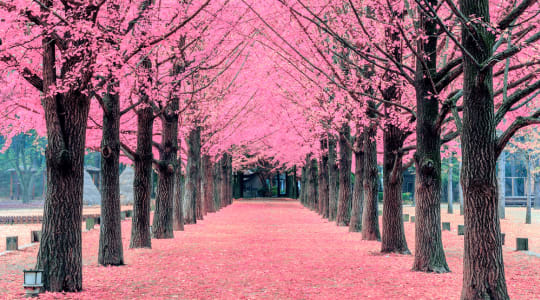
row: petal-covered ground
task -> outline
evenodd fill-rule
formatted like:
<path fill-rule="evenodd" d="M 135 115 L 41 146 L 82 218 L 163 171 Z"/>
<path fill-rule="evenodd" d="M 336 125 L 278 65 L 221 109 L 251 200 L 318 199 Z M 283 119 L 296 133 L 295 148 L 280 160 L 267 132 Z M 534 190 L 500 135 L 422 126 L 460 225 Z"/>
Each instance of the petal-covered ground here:
<path fill-rule="evenodd" d="M 175 232 L 175 238 L 170 240 L 153 240 L 153 249 L 128 250 L 130 220 L 122 222 L 125 251 L 126 267 L 101 267 L 97 265 L 97 248 L 99 229 L 83 233 L 84 291 L 77 294 L 46 294 L 41 297 L 47 299 L 65 298 L 72 299 L 280 299 L 458 299 L 461 287 L 463 237 L 453 232 L 442 232 L 451 274 L 427 274 L 410 271 L 413 260 L 412 256 L 378 254 L 381 243 L 362 241 L 359 233 L 349 233 L 347 228 L 337 226 L 324 220 L 315 213 L 292 201 L 239 201 L 215 214 L 210 214 L 196 225 L 187 225 L 185 232 Z M 540 258 L 513 251 L 505 246 L 504 254 L 509 291 L 512 299 L 540 299 Z M 38 247 L 32 247 L 0 257 L 0 298 L 14 299 L 22 297 L 22 269 L 33 266 Z M 409 246 L 414 252 L 414 223 L 406 223 L 405 227 Z"/>
<path fill-rule="evenodd" d="M 18 243 L 19 247 L 25 246 L 29 244 L 31 240 L 31 231 L 36 231 L 41 230 L 42 226 L 41 224 L 15 224 L 11 225 L 3 224 L 0 227 L 0 253 L 6 250 L 6 237 L 18 236 Z M 0 216 L 41 216 L 43 213 L 43 207 L 23 208 L 11 208 L 6 209 L 0 205 Z M 87 215 L 100 214 L 100 206 L 85 206 L 83 209 L 83 215 Z M 122 206 L 121 209 L 123 211 L 132 209 L 132 206 Z M 84 222 L 83 224 L 83 230 L 85 227 Z M 6 202 L 0 202 L 1 204 Z"/>

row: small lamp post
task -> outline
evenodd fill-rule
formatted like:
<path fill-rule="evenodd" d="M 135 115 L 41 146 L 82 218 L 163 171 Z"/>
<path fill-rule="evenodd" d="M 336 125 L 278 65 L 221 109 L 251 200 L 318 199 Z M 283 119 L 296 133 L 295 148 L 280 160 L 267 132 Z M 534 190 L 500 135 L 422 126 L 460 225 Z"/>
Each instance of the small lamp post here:
<path fill-rule="evenodd" d="M 36 296 L 40 293 L 42 292 L 43 286 L 43 270 L 24 270 L 24 281 L 23 286 L 25 290 L 25 293 L 27 297 L 32 297 Z"/>

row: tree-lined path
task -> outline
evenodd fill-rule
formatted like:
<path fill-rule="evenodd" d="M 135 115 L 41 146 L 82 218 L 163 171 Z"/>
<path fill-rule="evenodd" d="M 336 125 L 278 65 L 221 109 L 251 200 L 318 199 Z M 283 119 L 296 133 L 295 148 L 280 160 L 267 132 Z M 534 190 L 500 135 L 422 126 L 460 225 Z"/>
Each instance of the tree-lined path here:
<path fill-rule="evenodd" d="M 524 255 L 510 252 L 509 244 L 519 237 L 520 250 L 536 249 L 538 240 L 527 232 L 535 222 L 532 209 L 540 207 L 540 47 L 540 1 L 534 0 L 79 0 L 0 0 L 0 198 L 29 200 L 39 194 L 44 205 L 39 250 L 25 250 L 25 267 L 43 270 L 43 292 L 82 292 L 81 297 L 105 298 L 142 295 L 146 297 L 221 298 L 262 297 L 291 298 L 393 297 L 482 299 L 535 298 L 537 258 L 524 261 Z M 459 217 L 464 237 L 446 233 L 441 204 L 459 203 Z M 100 231 L 83 232 L 83 206 L 99 205 Z M 523 226 L 507 232 L 506 206 L 525 206 Z M 296 203 L 233 203 L 233 199 L 272 196 L 298 198 L 304 210 Z M 131 224 L 122 221 L 121 204 L 133 207 Z M 414 205 L 415 223 L 405 222 L 404 205 Z"/>
<path fill-rule="evenodd" d="M 459 297 L 461 280 L 463 238 L 449 232 L 442 232 L 449 265 L 455 272 L 437 275 L 410 271 L 413 257 L 405 255 L 380 255 L 380 242 L 363 240 L 360 234 L 351 233 L 344 227 L 338 227 L 292 200 L 271 201 L 238 201 L 214 214 L 210 214 L 196 225 L 187 225 L 184 232 L 176 234 L 174 240 L 153 240 L 153 249 L 128 249 L 127 237 L 124 242 L 126 267 L 101 267 L 96 262 L 99 229 L 83 233 L 84 291 L 76 294 L 44 294 L 43 299 L 62 297 L 70 299 L 246 299 L 357 299 L 366 298 L 389 299 L 455 299 Z M 540 281 L 539 259 L 507 250 L 504 253 L 508 266 L 506 271 L 512 299 L 533 299 L 540 294 L 540 288 L 533 283 Z M 23 251 L 0 257 L 0 298 L 18 298 L 23 295 L 18 280 L 21 266 L 32 263 L 38 247 L 33 247 Z M 406 222 L 405 231 L 408 239 L 413 239 L 414 225 Z M 128 236 L 131 221 L 122 221 L 123 237 Z"/>

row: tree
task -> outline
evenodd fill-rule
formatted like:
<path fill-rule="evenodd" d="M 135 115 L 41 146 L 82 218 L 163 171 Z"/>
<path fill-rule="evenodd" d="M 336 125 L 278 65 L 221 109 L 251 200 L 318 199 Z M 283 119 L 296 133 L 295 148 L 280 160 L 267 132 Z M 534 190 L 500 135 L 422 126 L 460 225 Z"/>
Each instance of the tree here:
<path fill-rule="evenodd" d="M 494 110 L 493 75 L 493 66 L 505 56 L 516 53 L 524 48 L 511 48 L 493 55 L 495 36 L 490 28 L 490 4 L 488 0 L 477 1 L 459 0 L 462 21 L 463 89 L 463 124 L 462 135 L 463 161 L 461 177 L 463 188 L 465 207 L 465 225 L 467 229 L 465 234 L 464 270 L 462 299 L 486 298 L 493 299 L 506 299 L 508 296 L 504 273 L 499 220 L 498 215 L 498 201 L 495 164 L 498 156 L 512 135 L 519 129 L 530 124 L 539 123 L 538 117 L 539 111 L 535 112 L 528 118 L 517 118 L 502 135 L 497 138 L 495 129 L 498 123 L 498 118 L 505 114 L 509 108 L 515 104 L 517 99 L 510 97 L 503 102 L 496 114 Z M 497 24 L 498 29 L 504 30 L 535 1 L 523 1 Z M 529 38 L 526 42 L 539 39 L 540 33 Z M 476 21 L 467 24 L 473 15 Z"/>
<path fill-rule="evenodd" d="M 33 198 L 33 192 L 36 181 L 43 173 L 45 166 L 43 159 L 43 154 L 45 146 L 45 141 L 34 132 L 22 133 L 13 137 L 10 144 L 3 146 L 8 147 L 5 153 L 0 155 L 2 161 L 6 167 L 13 169 L 17 180 L 19 182 L 22 195 L 22 203 L 29 203 Z M 42 189 L 46 189 L 45 185 Z"/>
<path fill-rule="evenodd" d="M 338 226 L 349 226 L 350 218 L 350 210 L 352 193 L 351 190 L 351 174 L 352 150 L 348 142 L 351 138 L 350 126 L 346 123 L 344 123 L 339 133 L 339 192 L 336 222 Z"/>
<path fill-rule="evenodd" d="M 350 232 L 362 232 L 362 220 L 364 201 L 363 181 L 364 179 L 364 151 L 363 147 L 365 139 L 365 135 L 360 125 L 356 129 L 357 134 L 355 140 L 354 154 L 355 156 L 355 168 L 354 185 L 352 199 L 351 217 L 349 227 Z"/>
<path fill-rule="evenodd" d="M 8 69 L 17 69 L 19 76 L 42 93 L 41 101 L 45 117 L 48 144 L 46 151 L 47 177 L 47 193 L 45 201 L 42 235 L 36 268 L 44 269 L 44 288 L 49 291 L 78 291 L 82 289 L 81 227 L 83 176 L 83 166 L 86 130 L 92 90 L 92 80 L 96 58 L 95 44 L 100 34 L 91 26 L 82 26 L 94 24 L 101 5 L 85 5 L 81 8 L 68 3 L 60 4 L 56 1 L 45 1 L 39 6 L 28 7 L 26 3 L 3 4 L 0 8 L 13 23 L 2 22 L 2 28 L 9 28 L 12 33 L 8 39 L 2 35 L 2 44 L 7 43 L 1 54 L 1 61 L 9 66 Z M 34 70 L 21 64 L 21 59 L 30 58 L 36 61 L 41 61 L 41 70 Z M 24 54 L 27 58 L 15 56 L 16 50 L 31 44 L 33 50 Z M 34 25 L 29 29 L 17 27 L 18 22 L 29 22 Z M 62 53 L 62 59 L 57 58 L 58 53 Z M 63 17 L 56 12 L 62 12 Z M 14 50 L 9 52 L 4 49 Z"/>

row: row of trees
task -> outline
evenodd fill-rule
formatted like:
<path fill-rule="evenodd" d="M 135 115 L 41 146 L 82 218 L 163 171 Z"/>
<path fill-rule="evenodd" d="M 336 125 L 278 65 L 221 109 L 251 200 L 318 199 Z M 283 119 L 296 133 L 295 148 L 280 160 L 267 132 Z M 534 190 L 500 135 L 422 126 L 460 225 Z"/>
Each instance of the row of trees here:
<path fill-rule="evenodd" d="M 173 230 L 182 230 L 184 223 L 193 224 L 208 212 L 216 211 L 231 203 L 232 159 L 229 146 L 221 141 L 235 132 L 230 123 L 242 112 L 253 107 L 249 103 L 239 108 L 227 97 L 237 90 L 236 78 L 242 67 L 238 62 L 247 57 L 245 50 L 248 39 L 233 30 L 244 16 L 228 14 L 228 2 L 192 1 L 187 2 L 167 1 L 59 1 L 31 2 L 23 1 L 0 2 L 1 19 L 0 58 L 2 65 L 2 105 L 5 109 L 3 133 L 8 139 L 32 128 L 40 135 L 48 137 L 45 157 L 47 168 L 47 189 L 41 242 L 36 267 L 44 270 L 44 289 L 51 291 L 80 291 L 82 287 L 82 261 L 81 234 L 83 162 L 86 149 L 98 150 L 101 154 L 101 222 L 98 260 L 101 265 L 120 265 L 124 264 L 120 220 L 119 181 L 120 161 L 134 165 L 134 209 L 130 248 L 151 247 L 151 238 L 173 238 Z M 159 174 L 154 216 L 150 234 L 151 178 L 152 168 Z M 183 161 L 186 166 L 185 185 L 180 185 Z M 188 147 L 179 147 L 183 135 Z M 230 109 L 217 115 L 221 109 Z"/>
<path fill-rule="evenodd" d="M 463 298 L 507 298 L 499 230 L 495 163 L 499 154 L 518 129 L 540 122 L 537 97 L 540 83 L 536 78 L 539 52 L 535 44 L 540 37 L 534 23 L 538 21 L 538 2 L 530 0 L 514 1 L 471 0 L 385 1 L 288 0 L 272 1 L 196 1 L 52 0 L 36 2 L 0 0 L 2 92 L 6 124 L 2 133 L 9 138 L 32 129 L 47 139 L 47 193 L 38 266 L 45 269 L 48 290 L 79 291 L 82 287 L 81 232 L 82 164 L 85 147 L 102 152 L 102 236 L 99 261 L 104 264 L 122 264 L 119 224 L 118 165 L 120 161 L 135 164 L 135 199 L 131 247 L 150 247 L 149 218 L 151 168 L 155 168 L 159 178 L 152 232 L 155 238 L 169 238 L 186 223 L 195 223 L 211 205 L 210 193 L 217 197 L 220 183 L 231 181 L 221 170 L 241 169 L 264 158 L 283 168 L 302 166 L 303 202 L 320 211 L 326 217 L 363 234 L 364 239 L 382 239 L 382 252 L 409 253 L 403 230 L 401 200 L 402 171 L 414 164 L 416 171 L 416 226 L 414 271 L 448 272 L 440 231 L 441 146 L 445 144 L 463 158 L 461 181 L 463 188 L 466 225 Z M 378 163 L 383 166 L 384 203 L 382 236 L 377 227 Z M 184 191 L 178 183 L 181 173 L 186 174 Z M 355 172 L 355 189 L 351 191 L 350 172 Z M 68 253 L 62 245 L 73 246 Z"/>
<path fill-rule="evenodd" d="M 382 239 L 381 252 L 409 253 L 403 230 L 401 203 L 401 172 L 410 165 L 415 164 L 416 235 L 413 270 L 428 272 L 449 272 L 442 244 L 440 221 L 441 175 L 441 146 L 445 144 L 462 156 L 461 181 L 464 196 L 465 238 L 464 274 L 462 295 L 464 299 L 504 299 L 508 297 L 504 274 L 498 213 L 498 197 L 495 165 L 498 157 L 509 141 L 521 128 L 540 123 L 537 97 L 540 86 L 536 76 L 538 49 L 534 46 L 540 36 L 530 22 L 537 19 L 538 3 L 534 1 L 439 1 L 343 1 L 280 1 L 304 39 L 291 38 L 254 5 L 250 7 L 281 43 L 280 50 L 293 68 L 299 69 L 306 80 L 297 84 L 317 90 L 304 116 L 312 126 L 306 134 L 321 141 L 321 146 L 306 153 L 302 176 L 302 202 L 341 225 L 349 225 L 353 231 L 361 227 L 365 239 Z M 377 182 L 377 153 L 383 169 L 384 202 L 382 235 L 378 232 L 376 200 Z M 351 153 L 355 153 L 355 191 L 350 190 Z M 356 130 L 351 139 L 351 128 Z"/>

